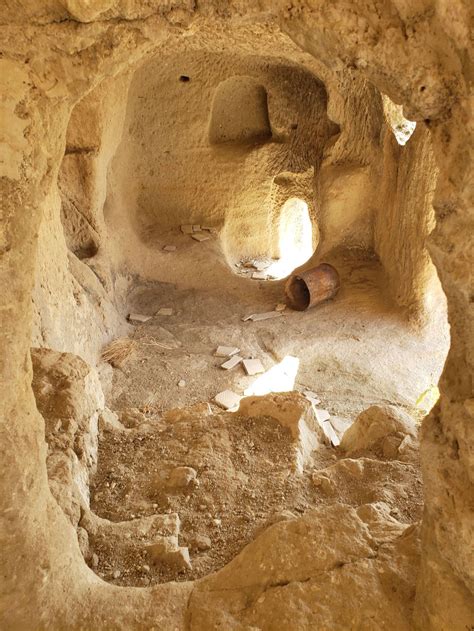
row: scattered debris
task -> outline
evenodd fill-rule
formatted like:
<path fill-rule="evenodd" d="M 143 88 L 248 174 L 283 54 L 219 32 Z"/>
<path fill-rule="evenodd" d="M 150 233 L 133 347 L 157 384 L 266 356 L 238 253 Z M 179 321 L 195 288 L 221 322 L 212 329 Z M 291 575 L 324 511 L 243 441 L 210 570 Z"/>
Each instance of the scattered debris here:
<path fill-rule="evenodd" d="M 259 359 L 243 359 L 243 365 L 247 375 L 251 376 L 265 372 L 265 368 Z"/>
<path fill-rule="evenodd" d="M 111 342 L 105 346 L 101 353 L 101 357 L 103 361 L 110 363 L 113 367 L 120 368 L 131 356 L 135 351 L 137 347 L 137 342 L 129 338 L 120 338 Z"/>
<path fill-rule="evenodd" d="M 165 539 L 161 542 L 155 543 L 147 546 L 147 552 L 153 564 L 158 565 L 162 564 L 168 566 L 176 568 L 178 570 L 192 569 L 188 547 L 181 547 L 176 544 L 174 544 L 167 539 Z"/>
<path fill-rule="evenodd" d="M 210 238 L 209 234 L 207 234 L 203 232 L 196 232 L 191 235 L 192 238 L 199 242 L 203 242 L 209 240 Z"/>
<path fill-rule="evenodd" d="M 178 246 L 172 245 L 166 245 L 162 248 L 164 251 L 171 252 L 176 251 L 177 247 Z"/>
<path fill-rule="evenodd" d="M 260 321 L 269 319 L 282 316 L 283 315 L 281 311 L 270 311 L 272 312 L 267 312 L 249 315 L 242 318 L 244 322 L 248 320 L 255 321 Z"/>
<path fill-rule="evenodd" d="M 160 308 L 156 315 L 167 316 L 169 316 L 173 314 L 173 309 L 171 308 Z"/>
<path fill-rule="evenodd" d="M 306 388 L 305 388 L 303 392 L 303 396 L 308 400 L 315 405 L 317 405 L 321 403 L 321 401 L 316 393 Z"/>
<path fill-rule="evenodd" d="M 211 540 L 208 536 L 204 535 L 196 534 L 189 538 L 188 543 L 192 550 L 203 551 L 209 550 L 212 544 Z"/>
<path fill-rule="evenodd" d="M 240 352 L 240 349 L 236 347 L 226 346 L 218 346 L 214 354 L 217 357 L 231 357 L 236 354 Z"/>
<path fill-rule="evenodd" d="M 170 471 L 165 481 L 164 482 L 166 487 L 182 489 L 189 487 L 190 485 L 194 486 L 198 486 L 197 474 L 196 470 L 190 467 L 182 466 L 174 468 Z"/>
<path fill-rule="evenodd" d="M 130 313 L 128 316 L 128 320 L 132 323 L 144 323 L 151 319 L 152 316 L 147 316 L 140 314 L 134 313 Z"/>
<path fill-rule="evenodd" d="M 146 423 L 147 419 L 144 413 L 137 408 L 132 407 L 130 408 L 125 408 L 122 410 L 120 410 L 118 414 L 120 422 L 123 426 L 129 429 L 135 428 L 144 423 Z"/>
<path fill-rule="evenodd" d="M 324 421 L 321 426 L 326 436 L 334 448 L 340 445 L 340 440 L 331 424 L 330 421 Z"/>
<path fill-rule="evenodd" d="M 222 369 L 229 370 L 234 368 L 238 365 L 243 361 L 243 358 L 239 355 L 235 355 L 231 357 L 227 360 L 227 361 L 220 365 Z"/>
<path fill-rule="evenodd" d="M 330 415 L 328 411 L 323 409 L 321 409 L 314 407 L 314 413 L 318 422 L 320 424 L 330 419 Z"/>
<path fill-rule="evenodd" d="M 178 384 L 178 387 L 182 388 L 186 386 L 186 381 L 184 379 L 180 379 L 182 380 L 179 380 L 177 386 Z"/>
<path fill-rule="evenodd" d="M 317 408 L 313 403 L 313 409 L 315 417 L 318 423 L 322 429 L 326 437 L 331 444 L 335 447 L 340 446 L 340 441 L 330 421 L 330 415 L 328 411 L 323 409 Z"/>
<path fill-rule="evenodd" d="M 181 225 L 181 228 L 182 233 L 187 234 L 192 234 L 193 232 L 193 225 L 189 224 Z"/>
<path fill-rule="evenodd" d="M 228 390 L 224 390 L 216 395 L 213 400 L 221 407 L 226 410 L 231 411 L 235 411 L 238 407 L 240 403 L 241 396 L 232 391 Z"/>

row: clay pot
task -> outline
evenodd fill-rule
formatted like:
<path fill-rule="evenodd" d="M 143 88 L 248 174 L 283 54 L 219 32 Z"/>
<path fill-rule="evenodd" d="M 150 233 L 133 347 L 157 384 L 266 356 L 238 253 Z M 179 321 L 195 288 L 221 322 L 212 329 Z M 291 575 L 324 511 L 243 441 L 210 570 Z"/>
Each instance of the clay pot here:
<path fill-rule="evenodd" d="M 302 311 L 312 307 L 334 297 L 338 292 L 340 285 L 340 279 L 337 271 L 331 264 L 323 263 L 316 267 L 299 274 L 292 274 L 285 285 L 286 303 L 291 309 Z"/>

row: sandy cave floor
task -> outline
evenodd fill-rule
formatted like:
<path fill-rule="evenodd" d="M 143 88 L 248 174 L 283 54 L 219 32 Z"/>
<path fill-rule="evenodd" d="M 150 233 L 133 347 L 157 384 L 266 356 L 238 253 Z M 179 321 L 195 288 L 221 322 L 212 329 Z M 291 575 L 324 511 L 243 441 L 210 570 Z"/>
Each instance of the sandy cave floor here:
<path fill-rule="evenodd" d="M 140 540 L 129 539 L 123 545 L 90 538 L 91 550 L 96 554 L 94 570 L 104 579 L 120 585 L 146 585 L 164 581 L 197 579 L 218 569 L 231 560 L 266 524 L 285 517 L 284 510 L 298 515 L 323 503 L 345 502 L 354 506 L 383 499 L 396 519 L 408 524 L 420 519 L 422 507 L 421 482 L 417 465 L 369 459 L 344 459 L 334 448 L 319 447 L 302 476 L 294 471 L 294 455 L 290 434 L 271 419 L 251 419 L 219 410 L 211 401 L 217 392 L 229 388 L 240 394 L 257 378 L 246 376 L 241 366 L 227 372 L 218 367 L 224 360 L 213 355 L 218 344 L 239 346 L 244 356 L 259 357 L 267 370 L 290 354 L 300 361 L 294 389 L 309 388 L 318 393 L 340 437 L 359 412 L 376 402 L 412 406 L 421 392 L 437 381 L 446 352 L 438 340 L 443 314 L 422 331 L 414 332 L 383 294 L 380 269 L 376 261 L 351 255 L 327 260 L 337 266 L 343 283 L 336 299 L 304 313 L 286 310 L 281 318 L 259 322 L 242 322 L 243 315 L 272 310 L 283 298 L 283 282 L 254 281 L 232 273 L 219 251 L 218 239 L 204 243 L 190 242 L 190 237 L 173 232 L 162 236 L 160 243 L 184 244 L 176 252 L 156 254 L 161 281 L 137 282 L 130 294 L 128 310 L 153 316 L 147 323 L 132 327 L 131 336 L 137 343 L 137 350 L 122 368 L 115 368 L 108 404 L 131 429 L 125 433 L 101 433 L 98 469 L 91 487 L 91 509 L 98 515 L 116 522 L 157 514 L 177 513 L 181 521 L 179 543 L 190 548 L 192 570 L 152 565 Z M 181 466 L 195 468 L 198 482 L 183 489 L 165 489 L 159 481 L 164 471 Z M 172 316 L 155 316 L 162 306 L 173 308 Z M 169 409 L 191 406 L 188 413 L 169 413 Z M 322 470 L 329 483 L 314 483 Z"/>

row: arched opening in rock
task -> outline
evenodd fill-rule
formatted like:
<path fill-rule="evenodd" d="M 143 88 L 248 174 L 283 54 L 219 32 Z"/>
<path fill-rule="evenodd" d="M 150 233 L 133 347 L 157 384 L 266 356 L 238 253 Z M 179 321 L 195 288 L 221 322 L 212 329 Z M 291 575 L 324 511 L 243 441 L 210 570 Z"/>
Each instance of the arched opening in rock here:
<path fill-rule="evenodd" d="M 430 238 L 439 261 L 446 252 L 430 235 L 435 226 L 433 198 L 438 172 L 444 122 L 452 113 L 454 88 L 440 72 L 441 57 L 429 58 L 422 81 L 405 58 L 407 73 L 400 83 L 384 48 L 384 32 L 397 33 L 407 47 L 417 30 L 400 28 L 397 10 L 384 18 L 340 20 L 345 38 L 303 9 L 281 17 L 296 27 L 295 44 L 282 34 L 272 14 L 254 24 L 239 15 L 231 29 L 217 29 L 222 16 L 205 14 L 183 36 L 180 11 L 172 11 L 173 28 L 131 18 L 133 11 L 111 3 L 103 10 L 103 24 L 70 28 L 59 9 L 41 33 L 54 52 L 52 81 L 36 59 L 31 75 L 36 95 L 12 108 L 21 117 L 39 102 L 46 112 L 24 137 L 42 137 L 48 150 L 31 151 L 25 163 L 41 201 L 42 222 L 25 229 L 25 244 L 38 231 L 33 299 L 32 353 L 33 389 L 45 426 L 47 453 L 34 426 L 34 440 L 18 435 L 21 451 L 34 450 L 39 463 L 25 474 L 13 462 L 17 492 L 41 489 L 32 520 L 18 519 L 25 531 L 31 523 L 40 524 L 41 574 L 57 571 L 71 589 L 71 602 L 110 602 L 122 586 L 127 611 L 117 602 L 119 624 L 137 628 L 154 618 L 141 610 L 173 592 L 185 613 L 173 627 L 192 625 L 271 626 L 281 602 L 282 624 L 308 628 L 360 625 L 376 617 L 371 602 L 384 603 L 376 612 L 383 627 L 400 615 L 407 629 L 413 606 L 415 568 L 419 568 L 418 525 L 423 508 L 418 442 L 419 424 L 434 403 L 449 343 L 445 298 L 427 248 Z M 284 306 L 284 277 L 293 270 L 301 276 L 320 263 L 330 263 L 338 272 L 341 287 L 335 298 L 300 312 Z M 60 157 L 50 132 L 55 130 L 52 102 L 60 109 L 63 99 L 73 106 L 56 189 L 50 156 Z M 393 93 L 398 102 L 407 101 L 406 115 L 418 123 L 407 143 L 398 142 L 384 92 Z M 464 458 L 458 430 L 450 438 L 450 463 L 436 461 L 431 470 L 435 487 Z M 442 558 L 433 553 L 425 567 L 457 569 L 457 589 L 469 572 L 447 544 L 451 553 Z M 426 521 L 430 547 L 454 531 L 443 507 L 438 532 Z M 115 35 L 90 55 L 82 54 L 86 43 L 108 24 Z M 44 514 L 53 515 L 63 560 L 57 561 Z M 101 74 L 91 81 L 70 62 L 71 50 L 81 50 L 80 63 Z M 75 46 L 53 46 L 52 34 L 67 28 Z M 339 604 L 337 616 L 314 600 L 314 591 Z M 72 2 L 70 10 L 94 22 L 94 9 Z M 444 174 L 444 212 L 451 214 L 450 182 Z M 465 390 L 465 375 L 452 376 L 448 388 Z M 17 224 L 6 235 L 15 248 L 23 233 Z M 100 619 L 98 628 L 113 627 L 117 619 L 109 612 Z M 58 137 L 65 133 L 66 105 L 58 118 Z M 426 432 L 445 432 L 436 416 Z M 182 583 L 138 590 L 126 589 L 176 581 Z M 128 17 L 115 33 L 115 21 L 122 10 Z M 343 25 L 361 23 L 360 38 Z M 54 604 L 51 625 L 63 628 Z M 462 415 L 455 395 L 446 404 Z M 349 589 L 351 608 L 339 601 Z M 94 627 L 96 612 L 80 625 Z M 52 495 L 45 492 L 45 466 Z M 62 64 L 75 78 L 66 82 Z M 79 546 L 89 570 L 78 561 Z M 19 95 L 28 81 L 16 81 Z M 432 131 L 430 115 L 442 127 Z M 100 67 L 101 49 L 109 61 Z M 17 295 L 28 295 L 26 282 Z"/>
<path fill-rule="evenodd" d="M 122 318 L 128 317 L 128 331 L 123 321 L 112 325 L 102 371 L 110 412 L 102 414 L 97 471 L 91 477 L 91 504 L 78 525 L 88 542 L 84 552 L 87 562 L 102 578 L 120 585 L 137 585 L 203 577 L 228 563 L 264 524 L 309 510 L 317 498 L 306 488 L 315 454 L 323 468 L 357 414 L 374 403 L 383 406 L 387 399 L 422 413 L 419 403 L 435 386 L 446 351 L 447 335 L 443 296 L 422 239 L 430 230 L 430 180 L 422 170 L 430 167 L 425 138 L 414 137 L 396 160 L 392 136 L 378 92 L 361 90 L 360 106 L 371 112 L 374 129 L 368 130 L 359 164 L 349 148 L 360 128 L 351 103 L 343 126 L 336 126 L 327 114 L 327 85 L 301 65 L 266 57 L 194 51 L 150 58 L 128 79 L 91 94 L 73 111 L 60 178 L 64 229 L 75 277 L 101 287 L 119 299 Z M 303 312 L 311 300 L 304 272 L 322 261 L 331 262 L 342 281 L 335 299 Z M 401 209 L 416 202 L 427 208 L 420 224 L 401 223 Z M 296 269 L 292 300 L 285 310 L 284 280 Z M 77 249 L 94 237 L 101 245 L 84 260 Z M 418 498 L 406 510 L 406 519 L 415 519 L 421 507 Z M 424 314 L 431 303 L 430 316 L 414 328 L 411 313 Z M 390 436 L 384 448 L 390 454 L 402 440 Z M 83 120 L 96 118 L 97 127 L 84 130 Z M 375 134 L 385 139 L 367 149 Z M 249 404 L 253 397 L 278 397 Z M 144 539 L 137 539 L 133 529 L 142 528 Z M 176 81 L 176 66 L 186 72 Z M 386 153 L 384 171 L 377 171 Z"/>

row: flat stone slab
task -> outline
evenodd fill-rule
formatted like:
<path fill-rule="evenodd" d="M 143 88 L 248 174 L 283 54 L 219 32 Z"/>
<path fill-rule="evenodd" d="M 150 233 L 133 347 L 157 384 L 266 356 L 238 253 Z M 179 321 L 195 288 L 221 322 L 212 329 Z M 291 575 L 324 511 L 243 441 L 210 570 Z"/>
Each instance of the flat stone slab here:
<path fill-rule="evenodd" d="M 191 235 L 192 238 L 197 241 L 200 242 L 206 241 L 210 239 L 210 238 L 209 234 L 202 232 L 196 232 Z"/>
<path fill-rule="evenodd" d="M 218 346 L 214 354 L 217 357 L 231 357 L 239 353 L 240 349 L 236 347 L 230 346 L 220 346 L 222 345 Z"/>
<path fill-rule="evenodd" d="M 219 393 L 215 396 L 214 401 L 221 407 L 226 410 L 233 411 L 237 409 L 240 403 L 242 397 L 230 390 L 226 390 Z"/>
<path fill-rule="evenodd" d="M 151 319 L 153 317 L 151 316 L 147 316 L 140 314 L 134 313 L 130 313 L 128 316 L 128 320 L 133 323 L 144 323 Z"/>
<path fill-rule="evenodd" d="M 256 271 L 252 273 L 252 279 L 259 280 L 266 280 L 268 276 L 266 272 L 267 271 Z"/>
<path fill-rule="evenodd" d="M 234 368 L 238 365 L 243 361 L 243 358 L 239 355 L 235 355 L 231 357 L 227 360 L 227 361 L 220 365 L 222 369 L 229 370 Z"/>
<path fill-rule="evenodd" d="M 243 365 L 247 375 L 251 376 L 265 372 L 265 369 L 262 363 L 259 359 L 243 359 Z"/>

